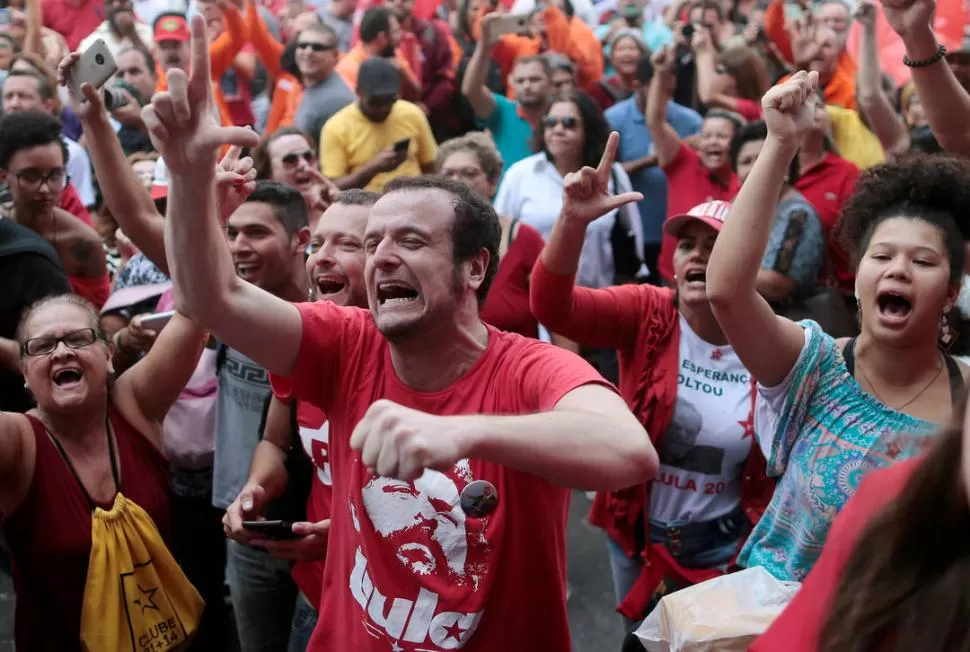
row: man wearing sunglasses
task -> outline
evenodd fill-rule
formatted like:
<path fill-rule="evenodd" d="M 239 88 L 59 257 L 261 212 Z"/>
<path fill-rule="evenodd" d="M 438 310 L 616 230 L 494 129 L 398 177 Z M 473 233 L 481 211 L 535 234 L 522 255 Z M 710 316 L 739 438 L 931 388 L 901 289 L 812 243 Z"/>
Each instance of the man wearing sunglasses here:
<path fill-rule="evenodd" d="M 324 124 L 335 114 L 355 100 L 355 95 L 340 75 L 334 73 L 338 58 L 338 46 L 336 34 L 327 26 L 318 24 L 302 30 L 297 37 L 295 58 L 302 80 L 304 90 L 298 106 L 294 122 L 317 142 Z"/>

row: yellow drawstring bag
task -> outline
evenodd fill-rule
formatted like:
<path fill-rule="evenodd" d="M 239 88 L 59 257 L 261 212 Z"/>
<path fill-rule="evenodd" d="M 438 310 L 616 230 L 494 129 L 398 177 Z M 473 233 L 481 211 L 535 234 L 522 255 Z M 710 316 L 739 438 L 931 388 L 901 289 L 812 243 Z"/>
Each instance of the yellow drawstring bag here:
<path fill-rule="evenodd" d="M 81 624 L 81 647 L 88 652 L 166 652 L 183 649 L 197 628 L 204 608 L 204 601 L 186 577 L 166 547 L 151 517 L 140 507 L 118 492 L 110 512 L 95 506 L 92 521 L 92 545 L 82 607 Z"/>

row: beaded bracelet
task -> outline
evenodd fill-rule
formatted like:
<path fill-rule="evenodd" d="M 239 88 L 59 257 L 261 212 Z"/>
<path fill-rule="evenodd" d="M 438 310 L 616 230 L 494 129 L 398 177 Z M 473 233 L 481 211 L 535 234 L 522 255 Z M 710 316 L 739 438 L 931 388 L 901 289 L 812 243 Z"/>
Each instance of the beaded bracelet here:
<path fill-rule="evenodd" d="M 907 56 L 909 55 L 904 55 L 903 60 L 904 65 L 911 68 L 917 68 L 926 67 L 934 64 L 943 59 L 947 53 L 946 45 L 940 44 L 936 53 L 927 59 L 914 61 Z"/>

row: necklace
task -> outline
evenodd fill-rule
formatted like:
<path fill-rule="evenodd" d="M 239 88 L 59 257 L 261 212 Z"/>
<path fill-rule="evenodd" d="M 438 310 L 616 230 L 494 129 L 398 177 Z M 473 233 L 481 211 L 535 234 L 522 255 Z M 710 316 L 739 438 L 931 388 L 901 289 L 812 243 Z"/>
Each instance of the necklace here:
<path fill-rule="evenodd" d="M 917 394 L 901 405 L 897 407 L 892 406 L 880 396 L 874 385 L 868 376 L 863 365 L 857 359 L 857 364 L 862 373 L 864 378 L 872 391 L 881 402 L 896 411 L 901 411 L 921 397 L 938 378 L 946 365 L 940 364 L 937 372 L 932 378 Z"/>

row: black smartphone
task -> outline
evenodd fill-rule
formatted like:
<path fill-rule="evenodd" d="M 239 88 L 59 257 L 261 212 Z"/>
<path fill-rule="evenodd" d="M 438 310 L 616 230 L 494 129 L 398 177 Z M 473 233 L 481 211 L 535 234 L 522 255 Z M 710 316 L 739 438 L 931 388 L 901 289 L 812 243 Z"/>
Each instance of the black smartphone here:
<path fill-rule="evenodd" d="M 292 530 L 292 524 L 286 521 L 276 520 L 265 520 L 261 521 L 246 521 L 242 522 L 242 526 L 246 529 L 264 536 L 268 539 L 275 540 L 291 540 L 299 538 Z"/>
<path fill-rule="evenodd" d="M 393 145 L 393 151 L 400 153 L 407 151 L 409 147 L 411 139 L 409 138 L 405 138 L 398 141 Z"/>
<path fill-rule="evenodd" d="M 686 42 L 690 43 L 695 32 L 695 28 L 693 24 L 689 23 L 682 26 L 682 35 Z"/>

